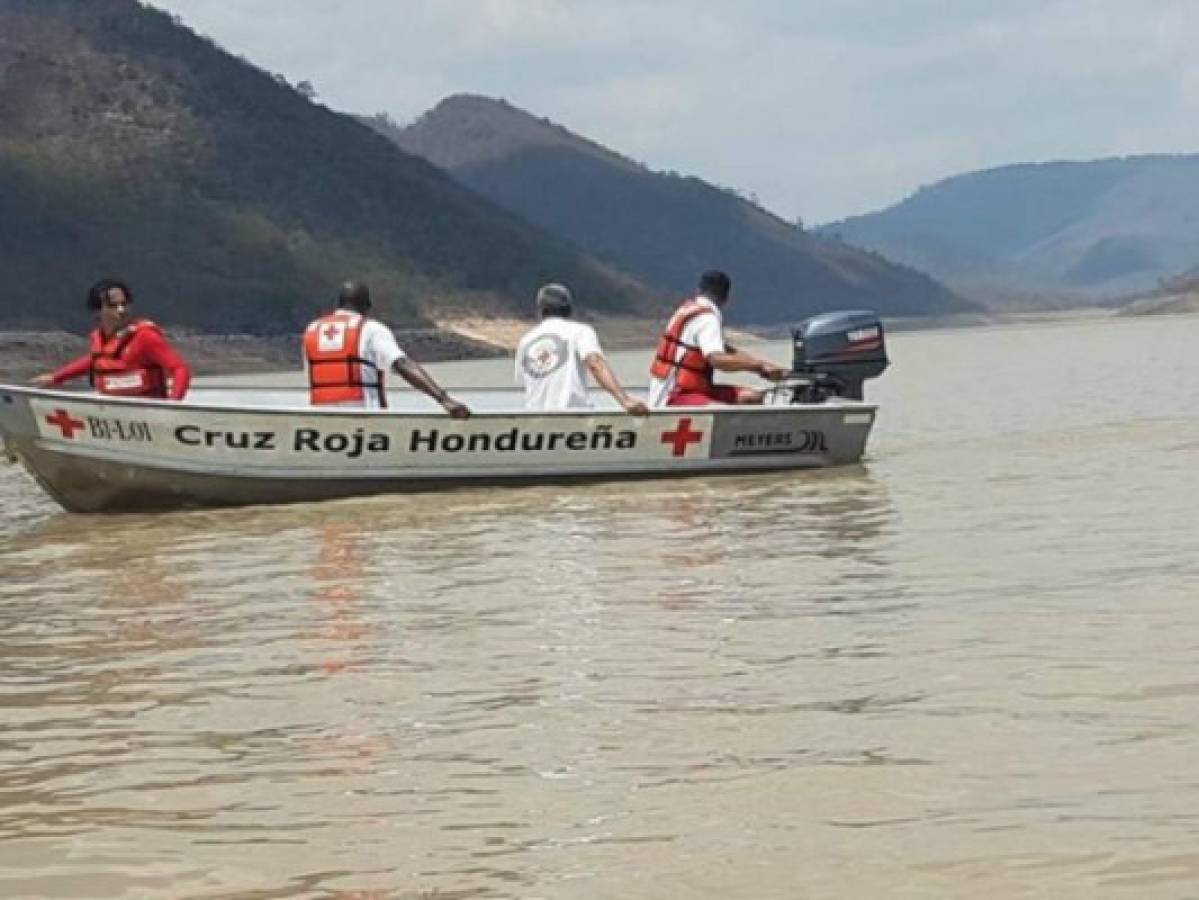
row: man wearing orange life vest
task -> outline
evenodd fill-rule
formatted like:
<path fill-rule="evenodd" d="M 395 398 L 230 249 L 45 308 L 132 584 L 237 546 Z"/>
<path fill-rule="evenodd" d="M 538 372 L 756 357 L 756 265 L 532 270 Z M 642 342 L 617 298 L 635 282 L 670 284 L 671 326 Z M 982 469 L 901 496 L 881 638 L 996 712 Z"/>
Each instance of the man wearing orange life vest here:
<path fill-rule="evenodd" d="M 35 377 L 32 382 L 42 385 L 56 385 L 87 375 L 96 391 L 105 395 L 181 400 L 187 392 L 191 377 L 187 364 L 169 344 L 159 326 L 147 319 L 133 319 L 129 313 L 133 298 L 127 285 L 118 279 L 104 279 L 92 286 L 87 297 L 87 307 L 98 314 L 98 327 L 89 335 L 89 353 L 76 359 L 53 372 Z"/>
<path fill-rule="evenodd" d="M 649 401 L 651 406 L 700 406 L 710 404 L 747 404 L 762 403 L 764 391 L 713 382 L 715 370 L 730 372 L 753 372 L 768 380 L 777 381 L 786 376 L 786 370 L 770 362 L 737 349 L 725 343 L 721 309 L 728 303 L 732 281 L 723 271 L 711 270 L 701 276 L 697 296 L 684 302 L 671 318 L 657 345 L 650 371 Z"/>
<path fill-rule="evenodd" d="M 389 327 L 366 316 L 372 305 L 368 286 L 364 283 L 350 281 L 343 284 L 339 292 L 337 309 L 313 321 L 306 329 L 303 340 L 304 354 L 310 389 L 310 400 L 313 405 L 375 409 L 386 408 L 385 373 L 392 370 L 415 388 L 439 403 L 454 419 L 469 418 L 470 412 L 465 405 L 453 399 L 415 362 L 402 351 Z"/>

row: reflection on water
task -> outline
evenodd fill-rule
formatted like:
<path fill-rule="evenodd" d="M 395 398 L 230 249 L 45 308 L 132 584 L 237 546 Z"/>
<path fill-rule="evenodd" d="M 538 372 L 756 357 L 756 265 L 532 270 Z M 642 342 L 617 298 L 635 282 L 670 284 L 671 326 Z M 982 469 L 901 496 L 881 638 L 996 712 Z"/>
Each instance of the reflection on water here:
<path fill-rule="evenodd" d="M 839 471 L 390 497 L 288 507 L 104 518 L 57 514 L 14 468 L 0 466 L 0 662 L 0 897 L 731 897 L 1191 895 L 1199 881 L 1194 653 L 1199 645 L 1199 566 L 1194 534 L 1197 362 L 1165 354 L 1180 392 L 1117 411 L 1099 397 L 1018 414 L 1028 397 L 940 396 L 929 384 L 970 384 L 953 360 L 1003 362 L 1027 343 L 1018 371 L 1041 366 L 1063 329 L 1023 334 L 901 335 L 870 460 Z M 1156 347 L 1193 344 L 1195 326 L 1139 326 Z M 1086 341 L 1088 325 L 1074 344 L 1122 352 L 1126 339 Z"/>

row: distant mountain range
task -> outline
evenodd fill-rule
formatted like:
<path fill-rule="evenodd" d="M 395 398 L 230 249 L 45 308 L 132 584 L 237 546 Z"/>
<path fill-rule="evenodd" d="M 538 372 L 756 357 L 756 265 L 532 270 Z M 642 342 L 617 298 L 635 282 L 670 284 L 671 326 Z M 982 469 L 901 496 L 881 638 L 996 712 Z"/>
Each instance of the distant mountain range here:
<path fill-rule="evenodd" d="M 830 224 L 822 231 L 926 271 L 968 296 L 984 299 L 992 306 L 1064 304 L 1103 301 L 1138 292 L 1199 263 L 1199 154 L 1014 165 L 952 177 L 924 188 L 888 209 Z"/>
<path fill-rule="evenodd" d="M 363 121 L 328 110 L 283 80 L 230 55 L 168 15 L 134 0 L 0 0 L 0 271 L 6 276 L 0 328 L 83 328 L 83 290 L 101 275 L 118 274 L 133 283 L 140 311 L 173 326 L 211 332 L 292 333 L 325 305 L 341 279 L 360 276 L 373 283 L 381 315 L 396 325 L 421 326 L 459 314 L 529 317 L 534 289 L 548 279 L 568 282 L 593 313 L 661 318 L 706 268 L 725 268 L 734 278 L 733 324 L 780 324 L 832 308 L 868 307 L 888 316 L 940 317 L 1008 306 L 1092 302 L 1145 291 L 1199 264 L 1199 155 L 1013 166 L 946 179 L 886 210 L 806 232 L 730 190 L 677 174 L 658 172 L 502 101 L 475 96 L 450 97 L 407 128 L 380 117 Z"/>
<path fill-rule="evenodd" d="M 626 270 L 675 298 L 692 291 L 701 270 L 723 267 L 734 277 L 734 300 L 729 309 L 729 320 L 747 324 L 780 323 L 832 308 L 869 307 L 889 316 L 936 316 L 978 309 L 924 274 L 834 239 L 804 232 L 736 194 L 691 177 L 653 171 L 617 153 L 500 100 L 464 95 L 447 98 L 407 128 L 381 117 L 365 120 L 405 150 L 440 166 L 468 187 L 539 227 L 569 239 L 588 252 Z"/>
<path fill-rule="evenodd" d="M 352 118 L 319 106 L 280 79 L 230 55 L 164 13 L 129 0 L 0 0 L 0 268 L 5 280 L 0 316 L 3 327 L 81 327 L 87 321 L 82 302 L 87 285 L 104 274 L 124 275 L 132 284 L 141 310 L 166 324 L 219 332 L 279 332 L 297 329 L 330 300 L 338 282 L 352 275 L 371 281 L 382 314 L 397 324 L 422 325 L 448 310 L 528 314 L 536 286 L 549 279 L 568 281 L 600 312 L 660 314 L 667 301 L 632 276 L 497 207 L 423 160 L 410 156 Z"/>

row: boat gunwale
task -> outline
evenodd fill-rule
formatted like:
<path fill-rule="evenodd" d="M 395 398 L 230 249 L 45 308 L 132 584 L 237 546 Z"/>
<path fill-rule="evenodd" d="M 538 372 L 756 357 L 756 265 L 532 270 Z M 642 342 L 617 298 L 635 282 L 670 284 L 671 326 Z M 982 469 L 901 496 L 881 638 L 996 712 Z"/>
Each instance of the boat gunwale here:
<path fill-rule="evenodd" d="M 379 409 L 311 406 L 274 406 L 203 403 L 154 398 L 122 397 L 75 390 L 60 390 L 0 383 L 0 391 L 37 398 L 59 398 L 73 402 L 84 402 L 140 408 L 163 408 L 175 410 L 214 412 L 234 411 L 268 415 L 293 415 L 300 414 L 317 416 L 390 418 L 447 418 L 448 414 L 436 407 L 426 411 L 390 408 Z M 847 409 L 876 412 L 877 404 L 843 398 L 832 398 L 821 403 L 754 404 L 714 404 L 692 407 L 650 407 L 648 417 L 691 415 L 711 415 L 727 412 L 750 415 L 789 410 L 822 410 Z M 502 418 L 575 417 L 589 418 L 607 416 L 636 420 L 646 418 L 633 416 L 621 409 L 586 408 L 559 410 L 472 410 L 469 419 Z M 519 395 L 518 391 L 508 388 L 483 388 L 478 391 L 507 392 Z M 199 386 L 198 390 L 231 390 L 228 388 Z M 473 393 L 477 389 L 467 388 L 462 393 Z M 264 388 L 263 390 L 286 390 L 286 388 Z"/>

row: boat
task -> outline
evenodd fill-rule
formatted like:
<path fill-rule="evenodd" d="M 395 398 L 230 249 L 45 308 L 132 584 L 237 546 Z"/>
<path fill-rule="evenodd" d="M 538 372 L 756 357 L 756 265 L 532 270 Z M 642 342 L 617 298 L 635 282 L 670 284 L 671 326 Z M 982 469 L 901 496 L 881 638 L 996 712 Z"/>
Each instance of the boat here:
<path fill-rule="evenodd" d="M 366 495 L 487 485 L 535 484 L 796 469 L 851 464 L 861 460 L 878 408 L 862 399 L 861 382 L 887 366 L 881 325 L 871 313 L 837 313 L 811 319 L 794 331 L 795 362 L 791 376 L 773 390 L 766 405 L 655 409 L 646 417 L 626 416 L 604 393 L 594 393 L 594 409 L 535 413 L 523 410 L 523 394 L 513 389 L 454 392 L 474 411 L 468 420 L 452 420 L 425 396 L 411 391 L 390 392 L 392 404 L 384 410 L 311 407 L 305 390 L 198 385 L 180 402 L 0 384 L 0 428 L 7 450 L 65 510 L 84 513 L 303 502 Z"/>

